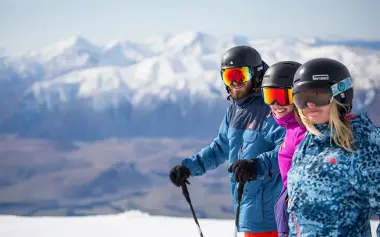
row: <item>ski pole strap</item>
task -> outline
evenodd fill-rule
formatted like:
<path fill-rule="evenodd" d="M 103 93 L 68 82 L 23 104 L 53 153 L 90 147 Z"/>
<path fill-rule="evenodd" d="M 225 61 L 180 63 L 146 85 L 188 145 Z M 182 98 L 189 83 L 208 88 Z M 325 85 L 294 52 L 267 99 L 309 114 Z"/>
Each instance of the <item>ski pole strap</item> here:
<path fill-rule="evenodd" d="M 189 193 L 187 187 L 187 185 L 184 181 L 181 186 L 182 188 L 182 192 L 185 197 L 185 198 L 189 205 L 193 216 L 193 218 L 198 228 L 199 233 L 201 237 L 204 237 L 201 229 L 197 218 L 193 207 L 191 201 Z"/>
<path fill-rule="evenodd" d="M 244 187 L 244 183 L 239 183 L 238 190 L 237 189 L 238 194 L 237 201 L 238 201 L 238 205 L 237 207 L 235 221 L 236 229 L 238 230 L 239 223 L 240 209 L 241 201 L 243 193 Z"/>

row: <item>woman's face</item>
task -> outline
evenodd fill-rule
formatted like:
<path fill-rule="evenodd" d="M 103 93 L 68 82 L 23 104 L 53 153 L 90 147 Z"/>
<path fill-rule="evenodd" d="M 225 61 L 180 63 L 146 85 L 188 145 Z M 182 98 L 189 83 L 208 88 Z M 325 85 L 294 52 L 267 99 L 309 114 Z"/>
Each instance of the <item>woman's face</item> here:
<path fill-rule="evenodd" d="M 293 112 L 294 108 L 294 106 L 292 105 L 283 106 L 276 103 L 272 105 L 270 105 L 270 107 L 275 116 L 279 119 L 292 112 Z"/>
<path fill-rule="evenodd" d="M 315 124 L 320 124 L 325 123 L 329 121 L 330 111 L 331 104 L 330 104 L 323 106 L 319 106 L 319 107 L 312 103 L 307 103 L 307 108 L 303 109 L 302 110 L 303 115 L 312 123 Z"/>

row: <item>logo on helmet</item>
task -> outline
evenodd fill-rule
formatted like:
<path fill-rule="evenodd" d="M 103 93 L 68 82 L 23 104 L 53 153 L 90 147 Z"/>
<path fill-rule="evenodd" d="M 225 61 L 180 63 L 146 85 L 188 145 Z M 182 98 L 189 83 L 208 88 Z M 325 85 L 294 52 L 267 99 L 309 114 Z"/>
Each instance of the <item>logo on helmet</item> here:
<path fill-rule="evenodd" d="M 325 74 L 321 75 L 313 75 L 312 78 L 314 80 L 320 80 L 318 81 L 323 80 L 329 80 L 329 75 Z"/>
<path fill-rule="evenodd" d="M 345 91 L 345 83 L 343 82 L 339 82 L 338 85 L 338 90 L 341 91 Z"/>
<path fill-rule="evenodd" d="M 230 64 L 233 65 L 233 61 L 230 61 Z"/>

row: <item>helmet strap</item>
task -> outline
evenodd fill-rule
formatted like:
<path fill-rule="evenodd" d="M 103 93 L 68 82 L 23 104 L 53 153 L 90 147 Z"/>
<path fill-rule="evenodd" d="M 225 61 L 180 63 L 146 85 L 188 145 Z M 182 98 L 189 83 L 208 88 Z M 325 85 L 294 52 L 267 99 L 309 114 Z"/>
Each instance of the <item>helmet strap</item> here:
<path fill-rule="evenodd" d="M 255 68 L 251 68 L 251 69 L 254 73 L 253 72 L 254 76 L 252 79 L 253 83 L 252 83 L 254 88 L 260 88 L 264 73 L 264 67 L 262 63 L 262 65 L 254 67 Z"/>
<path fill-rule="evenodd" d="M 230 100 L 231 98 L 231 94 L 230 93 L 231 91 L 229 87 L 227 86 L 225 86 L 227 93 L 228 93 L 227 100 Z"/>

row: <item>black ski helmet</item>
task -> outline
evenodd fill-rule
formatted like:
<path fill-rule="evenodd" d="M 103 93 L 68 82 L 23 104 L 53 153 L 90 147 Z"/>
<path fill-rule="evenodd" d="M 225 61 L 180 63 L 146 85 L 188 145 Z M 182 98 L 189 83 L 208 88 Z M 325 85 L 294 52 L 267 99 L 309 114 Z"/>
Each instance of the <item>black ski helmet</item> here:
<path fill-rule="evenodd" d="M 223 68 L 224 69 L 240 67 L 249 67 L 253 74 L 252 82 L 254 87 L 256 88 L 260 87 L 264 72 L 265 72 L 268 66 L 263 60 L 262 62 L 261 56 L 257 50 L 249 46 L 235 46 L 226 51 L 223 55 L 221 61 L 221 76 Z M 227 92 L 229 93 L 229 89 L 226 85 Z"/>
<path fill-rule="evenodd" d="M 265 73 L 262 82 L 261 87 L 265 87 L 286 88 L 292 88 L 293 84 L 293 79 L 295 74 L 297 70 L 301 65 L 300 63 L 293 61 L 282 61 L 276 63 L 269 67 L 267 71 Z"/>
<path fill-rule="evenodd" d="M 339 82 L 351 76 L 350 72 L 345 65 L 338 61 L 333 59 L 327 58 L 318 58 L 307 61 L 303 64 L 297 71 L 294 77 L 293 84 L 293 94 L 296 93 L 304 88 L 317 88 L 327 84 L 330 86 Z M 354 93 L 353 88 L 351 88 L 335 96 L 334 99 L 345 107 L 339 110 L 343 114 L 350 113 L 352 109 L 352 105 Z"/>

